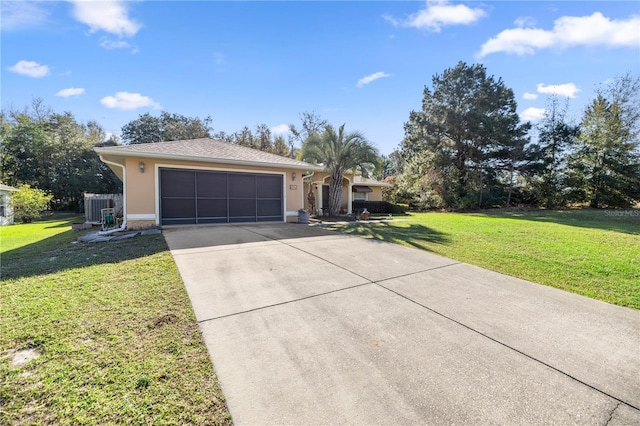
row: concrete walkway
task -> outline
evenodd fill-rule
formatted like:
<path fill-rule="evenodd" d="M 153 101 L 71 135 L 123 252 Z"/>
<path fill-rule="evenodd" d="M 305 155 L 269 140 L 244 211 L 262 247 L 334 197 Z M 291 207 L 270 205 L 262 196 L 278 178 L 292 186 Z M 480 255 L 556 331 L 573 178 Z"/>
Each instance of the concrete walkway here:
<path fill-rule="evenodd" d="M 612 305 L 506 276 L 417 250 L 296 224 L 196 227 L 165 229 L 164 234 L 183 278 L 235 424 L 580 424 L 619 425 L 640 424 L 640 312 Z"/>

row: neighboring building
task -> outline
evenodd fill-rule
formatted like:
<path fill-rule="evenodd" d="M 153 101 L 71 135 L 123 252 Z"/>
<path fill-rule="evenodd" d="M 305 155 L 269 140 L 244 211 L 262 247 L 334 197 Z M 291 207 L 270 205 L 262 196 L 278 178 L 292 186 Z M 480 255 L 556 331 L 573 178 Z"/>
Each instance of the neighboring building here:
<path fill-rule="evenodd" d="M 0 225 L 9 225 L 14 223 L 13 198 L 12 193 L 18 191 L 18 189 L 13 187 L 2 184 L 0 184 Z"/>

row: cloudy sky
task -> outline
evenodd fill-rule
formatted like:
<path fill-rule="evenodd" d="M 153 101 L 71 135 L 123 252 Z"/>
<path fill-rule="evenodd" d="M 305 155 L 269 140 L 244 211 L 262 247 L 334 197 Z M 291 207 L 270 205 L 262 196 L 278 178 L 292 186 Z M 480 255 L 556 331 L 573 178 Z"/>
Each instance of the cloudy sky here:
<path fill-rule="evenodd" d="M 554 93 L 569 99 L 571 112 L 577 120 L 599 84 L 627 72 L 640 73 L 640 4 L 636 1 L 393 1 L 241 1 L 135 1 L 49 1 L 2 1 L 1 99 L 3 108 L 27 106 L 33 97 L 40 97 L 57 111 L 70 111 L 81 121 L 96 120 L 110 133 L 119 134 L 122 126 L 145 112 L 156 114 L 163 110 L 190 116 L 212 116 L 214 130 L 234 131 L 264 122 L 276 132 L 285 130 L 288 123 L 298 124 L 301 111 L 314 111 L 337 126 L 345 122 L 348 130 L 360 130 L 386 155 L 396 148 L 403 137 L 403 125 L 412 109 L 420 109 L 423 87 L 430 84 L 433 75 L 462 62 L 484 64 L 489 72 L 514 90 L 522 120 L 536 120 L 543 114 L 548 95 Z"/>

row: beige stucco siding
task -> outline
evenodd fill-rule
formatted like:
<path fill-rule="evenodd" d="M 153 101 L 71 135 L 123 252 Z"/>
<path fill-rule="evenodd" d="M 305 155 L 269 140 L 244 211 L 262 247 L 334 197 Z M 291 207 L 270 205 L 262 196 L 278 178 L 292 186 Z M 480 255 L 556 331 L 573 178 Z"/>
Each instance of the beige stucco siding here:
<path fill-rule="evenodd" d="M 154 164 L 151 160 L 132 158 L 126 159 L 126 168 L 127 180 L 126 184 L 127 204 L 127 215 L 155 215 L 155 181 Z M 145 172 L 141 174 L 139 166 L 141 160 L 145 165 Z"/>
<path fill-rule="evenodd" d="M 303 190 L 302 177 L 305 170 L 297 170 L 273 168 L 262 168 L 249 166 L 221 164 L 201 162 L 177 161 L 173 160 L 144 158 L 127 158 L 126 163 L 126 182 L 127 218 L 132 227 L 136 225 L 135 221 L 143 221 L 147 222 L 152 218 L 159 224 L 158 200 L 159 194 L 158 184 L 160 168 L 177 168 L 203 170 L 215 170 L 220 171 L 277 174 L 283 175 L 285 201 L 286 199 L 285 216 L 288 221 L 297 221 L 297 210 L 303 207 Z M 140 162 L 144 163 L 144 173 L 140 172 Z M 292 173 L 296 173 L 296 178 L 292 181 Z"/>
<path fill-rule="evenodd" d="M 369 186 L 372 190 L 372 192 L 368 193 L 367 197 L 367 201 L 383 201 L 382 194 L 382 189 L 383 188 L 379 187 Z"/>

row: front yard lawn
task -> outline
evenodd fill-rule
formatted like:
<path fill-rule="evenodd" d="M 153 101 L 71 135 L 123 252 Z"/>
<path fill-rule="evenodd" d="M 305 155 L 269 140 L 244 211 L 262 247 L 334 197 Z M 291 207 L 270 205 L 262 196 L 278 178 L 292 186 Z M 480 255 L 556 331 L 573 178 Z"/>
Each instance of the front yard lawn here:
<path fill-rule="evenodd" d="M 0 357 L 0 424 L 231 424 L 231 419 L 179 273 L 161 234 L 113 242 L 71 244 L 79 235 L 71 231 L 71 223 L 79 218 L 61 217 L 27 224 L 0 227 L 1 276 L 0 283 L 1 308 Z M 30 349 L 38 357 L 21 365 L 14 356 Z"/>
<path fill-rule="evenodd" d="M 552 211 L 496 212 L 466 214 L 454 213 L 414 213 L 389 223 L 334 225 L 329 228 L 344 232 L 396 243 L 429 251 L 443 256 L 542 284 L 555 287 L 611 303 L 640 310 L 640 209 L 621 211 L 583 210 Z"/>

